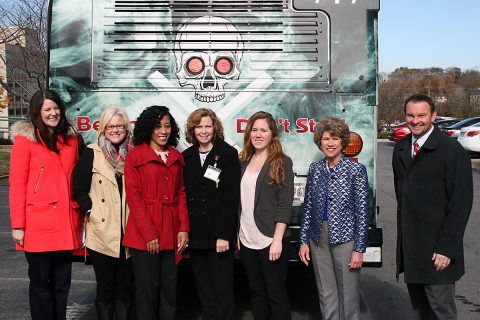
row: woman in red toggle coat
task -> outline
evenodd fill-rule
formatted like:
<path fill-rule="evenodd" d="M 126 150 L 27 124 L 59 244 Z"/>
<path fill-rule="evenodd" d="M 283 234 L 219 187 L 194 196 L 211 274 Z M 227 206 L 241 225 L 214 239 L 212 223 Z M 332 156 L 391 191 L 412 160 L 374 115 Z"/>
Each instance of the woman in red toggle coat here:
<path fill-rule="evenodd" d="M 165 106 L 151 106 L 144 110 L 137 119 L 134 130 L 134 149 L 126 156 L 125 171 L 126 195 L 130 210 L 123 244 L 130 248 L 136 288 L 136 308 L 139 319 L 174 319 L 176 310 L 176 293 L 177 273 L 176 264 L 180 261 L 182 253 L 188 245 L 189 224 L 183 178 L 184 160 L 181 153 L 174 148 L 177 144 L 179 136 L 179 127 Z"/>

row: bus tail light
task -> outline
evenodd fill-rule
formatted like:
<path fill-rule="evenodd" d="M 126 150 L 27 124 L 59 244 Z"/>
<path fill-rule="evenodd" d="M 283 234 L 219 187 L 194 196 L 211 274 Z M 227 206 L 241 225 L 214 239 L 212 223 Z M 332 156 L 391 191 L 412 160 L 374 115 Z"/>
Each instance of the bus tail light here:
<path fill-rule="evenodd" d="M 363 147 L 363 141 L 360 135 L 355 132 L 351 132 L 350 135 L 350 139 L 349 143 L 343 150 L 343 154 L 348 157 L 354 157 L 356 156 L 362 151 Z"/>

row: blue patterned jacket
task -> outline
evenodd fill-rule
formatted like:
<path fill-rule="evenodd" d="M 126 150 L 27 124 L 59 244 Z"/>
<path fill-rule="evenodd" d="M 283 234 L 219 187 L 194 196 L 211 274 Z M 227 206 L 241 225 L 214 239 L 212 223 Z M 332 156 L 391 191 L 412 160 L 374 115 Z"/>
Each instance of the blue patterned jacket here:
<path fill-rule="evenodd" d="M 322 216 L 326 199 L 328 199 L 329 244 L 340 244 L 354 240 L 354 251 L 365 252 L 367 244 L 368 228 L 368 204 L 369 200 L 368 185 L 368 179 L 365 166 L 342 156 L 341 160 L 333 169 L 333 174 L 328 171 L 325 159 L 315 162 L 310 165 L 307 181 L 300 232 L 300 244 L 309 244 L 310 239 L 319 243 L 322 226 Z"/>

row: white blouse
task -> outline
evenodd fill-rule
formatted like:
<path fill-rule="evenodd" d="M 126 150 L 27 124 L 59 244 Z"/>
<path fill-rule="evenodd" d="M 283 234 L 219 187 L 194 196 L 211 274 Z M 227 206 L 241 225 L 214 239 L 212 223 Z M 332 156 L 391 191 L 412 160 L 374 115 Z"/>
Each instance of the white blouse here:
<path fill-rule="evenodd" d="M 258 250 L 266 248 L 273 242 L 273 238 L 265 236 L 258 228 L 255 222 L 254 215 L 254 207 L 256 183 L 259 173 L 260 172 L 250 172 L 246 169 L 241 181 L 241 204 L 242 208 L 240 220 L 240 226 L 239 239 L 244 246 L 248 248 Z"/>

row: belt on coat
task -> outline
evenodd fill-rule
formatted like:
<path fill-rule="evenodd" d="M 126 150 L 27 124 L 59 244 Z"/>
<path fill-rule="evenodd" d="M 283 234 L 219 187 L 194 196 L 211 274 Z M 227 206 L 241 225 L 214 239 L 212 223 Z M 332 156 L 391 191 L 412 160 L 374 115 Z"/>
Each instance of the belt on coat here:
<path fill-rule="evenodd" d="M 159 235 L 159 241 L 160 249 L 175 249 L 176 245 L 176 236 L 178 232 L 178 227 L 174 220 L 174 210 L 164 210 L 165 207 L 175 208 L 178 207 L 178 199 L 171 200 L 159 199 L 144 199 L 144 205 L 153 205 L 153 221 L 157 230 L 160 234 Z M 170 233 L 171 238 L 165 237 L 164 230 L 167 225 L 171 227 L 165 231 Z M 171 240 L 172 242 L 168 241 Z"/>

